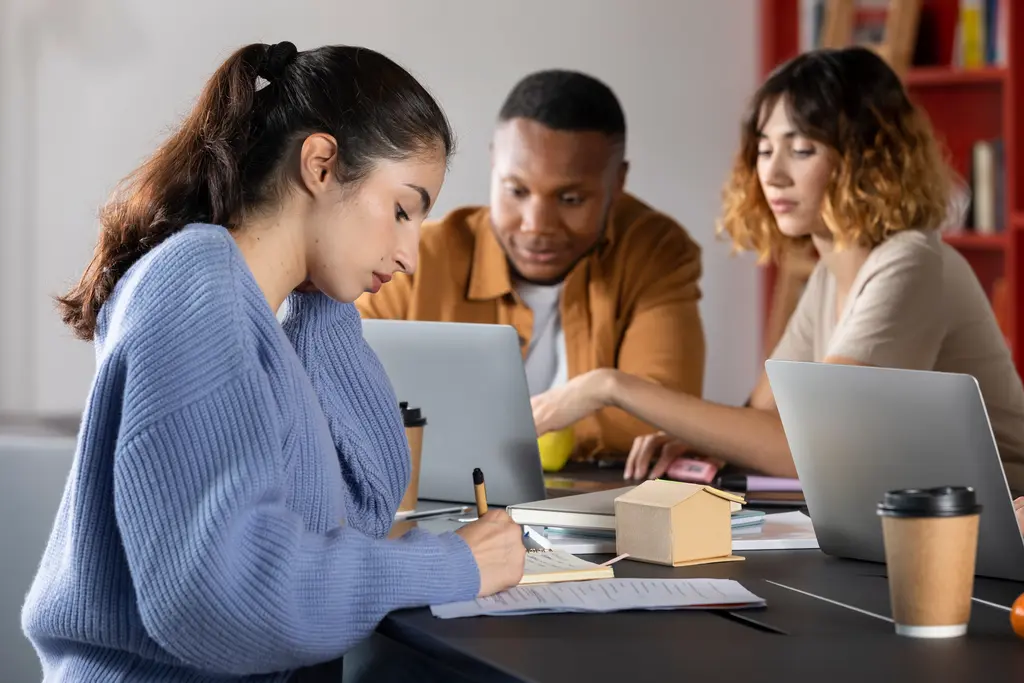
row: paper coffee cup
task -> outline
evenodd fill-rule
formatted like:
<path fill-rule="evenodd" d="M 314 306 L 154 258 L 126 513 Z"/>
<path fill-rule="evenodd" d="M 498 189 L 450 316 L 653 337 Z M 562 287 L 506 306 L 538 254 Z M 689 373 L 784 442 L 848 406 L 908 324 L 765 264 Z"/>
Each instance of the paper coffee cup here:
<path fill-rule="evenodd" d="M 423 430 L 427 422 L 420 408 L 410 408 L 407 402 L 401 402 L 400 406 L 405 428 L 405 432 L 409 447 L 411 463 L 411 472 L 410 481 L 398 509 L 400 511 L 408 511 L 415 510 L 418 498 L 418 485 L 420 472 Z"/>
<path fill-rule="evenodd" d="M 892 614 L 897 635 L 922 638 L 945 638 L 965 635 L 970 617 L 980 510 L 973 488 L 948 486 L 928 489 L 906 489 L 887 492 L 876 510 L 881 517 Z"/>

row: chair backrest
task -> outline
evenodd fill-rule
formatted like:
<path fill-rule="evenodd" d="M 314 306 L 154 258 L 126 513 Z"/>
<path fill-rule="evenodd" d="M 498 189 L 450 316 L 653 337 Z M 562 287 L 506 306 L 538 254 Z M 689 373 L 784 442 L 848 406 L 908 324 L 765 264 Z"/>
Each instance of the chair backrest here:
<path fill-rule="evenodd" d="M 2 680 L 6 683 L 38 683 L 43 675 L 36 652 L 21 630 L 21 609 L 47 543 L 73 461 L 76 444 L 74 438 L 8 436 L 0 434 L 0 570 L 0 661 L 2 665 Z"/>

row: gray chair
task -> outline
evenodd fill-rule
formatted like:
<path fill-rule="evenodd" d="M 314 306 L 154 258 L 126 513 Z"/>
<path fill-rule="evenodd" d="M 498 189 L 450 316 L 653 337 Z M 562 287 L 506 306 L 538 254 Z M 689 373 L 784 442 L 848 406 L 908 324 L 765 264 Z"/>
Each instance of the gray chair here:
<path fill-rule="evenodd" d="M 0 561 L 0 658 L 3 683 L 38 683 L 42 677 L 41 667 L 35 651 L 21 630 L 21 610 L 26 593 L 35 575 L 52 527 L 74 457 L 75 439 L 65 437 L 15 436 L 0 434 Z"/>

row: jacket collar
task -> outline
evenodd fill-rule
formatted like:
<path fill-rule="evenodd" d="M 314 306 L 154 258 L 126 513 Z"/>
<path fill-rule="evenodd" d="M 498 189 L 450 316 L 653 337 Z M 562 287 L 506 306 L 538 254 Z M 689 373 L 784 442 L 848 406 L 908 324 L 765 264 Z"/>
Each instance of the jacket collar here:
<path fill-rule="evenodd" d="M 474 238 L 474 246 L 467 295 L 470 300 L 490 300 L 499 298 L 513 291 L 508 261 L 504 251 L 493 232 L 489 211 L 486 207 L 479 212 L 473 228 Z"/>
<path fill-rule="evenodd" d="M 513 292 L 509 264 L 504 250 L 494 234 L 489 211 L 485 206 L 476 216 L 471 227 L 474 234 L 474 249 L 467 292 L 468 300 L 493 300 Z M 615 236 L 613 216 L 616 208 L 613 203 L 601 239 L 589 256 L 584 258 L 581 263 L 595 254 L 600 254 L 612 246 Z"/>

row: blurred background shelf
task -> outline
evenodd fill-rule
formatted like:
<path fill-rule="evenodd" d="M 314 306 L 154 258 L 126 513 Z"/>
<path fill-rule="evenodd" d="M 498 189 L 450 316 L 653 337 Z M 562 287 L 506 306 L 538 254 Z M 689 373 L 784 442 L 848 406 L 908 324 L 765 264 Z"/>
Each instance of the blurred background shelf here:
<path fill-rule="evenodd" d="M 908 88 L 925 87 L 993 86 L 1002 86 L 1008 78 L 1010 71 L 1001 67 L 983 67 L 971 69 L 940 66 L 933 67 L 915 67 L 909 70 L 905 77 L 904 81 Z"/>
<path fill-rule="evenodd" d="M 987 234 L 981 234 L 965 231 L 945 233 L 943 237 L 944 241 L 953 246 L 959 249 L 984 250 L 1001 251 L 1006 249 L 1009 241 L 1005 233 Z"/>

